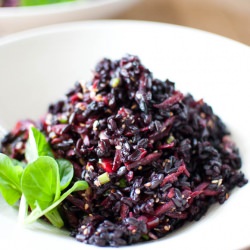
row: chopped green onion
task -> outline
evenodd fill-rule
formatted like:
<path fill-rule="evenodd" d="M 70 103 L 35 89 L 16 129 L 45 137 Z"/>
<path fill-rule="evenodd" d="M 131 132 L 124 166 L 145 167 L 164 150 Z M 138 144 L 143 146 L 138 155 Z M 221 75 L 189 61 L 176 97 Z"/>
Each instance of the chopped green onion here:
<path fill-rule="evenodd" d="M 102 185 L 110 181 L 109 174 L 106 172 L 102 174 L 97 177 L 99 182 L 101 183 L 99 184 L 103 184 Z"/>
<path fill-rule="evenodd" d="M 119 185 L 121 188 L 125 188 L 127 185 L 126 184 L 126 180 L 123 178 L 119 180 Z"/>
<path fill-rule="evenodd" d="M 111 87 L 115 88 L 119 86 L 120 82 L 120 79 L 118 78 L 114 78 L 112 79 L 111 79 L 110 83 Z"/>
<path fill-rule="evenodd" d="M 142 237 L 144 240 L 149 240 L 149 236 L 147 234 L 143 234 Z"/>
<path fill-rule="evenodd" d="M 174 141 L 175 139 L 173 135 L 170 135 L 167 140 L 167 142 L 168 144 Z"/>
<path fill-rule="evenodd" d="M 67 117 L 65 116 L 63 116 L 59 118 L 59 122 L 62 124 L 66 124 L 68 121 Z"/>

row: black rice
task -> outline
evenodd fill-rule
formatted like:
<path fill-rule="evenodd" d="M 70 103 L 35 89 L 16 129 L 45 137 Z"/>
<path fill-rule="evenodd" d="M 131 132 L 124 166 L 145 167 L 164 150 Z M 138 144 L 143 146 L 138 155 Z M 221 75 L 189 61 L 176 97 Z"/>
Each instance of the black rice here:
<path fill-rule="evenodd" d="M 92 81 L 85 83 L 79 82 L 66 94 L 66 98 L 50 105 L 43 120 L 36 122 L 27 120 L 18 122 L 16 126 L 2 141 L 2 151 L 19 160 L 24 160 L 24 147 L 28 136 L 27 128 L 31 123 L 45 133 L 56 157 L 64 157 L 72 162 L 75 170 L 74 180 L 85 179 L 91 187 L 85 192 L 75 192 L 64 201 L 60 208 L 66 226 L 78 241 L 99 246 L 117 246 L 158 239 L 181 226 L 186 221 L 199 220 L 213 203 L 223 204 L 229 197 L 229 192 L 237 186 L 241 187 L 248 182 L 241 171 L 241 160 L 238 149 L 230 139 L 228 130 L 219 117 L 214 114 L 212 108 L 201 99 L 197 101 L 189 94 L 185 95 L 175 89 L 175 84 L 169 80 L 163 81 L 153 78 L 152 73 L 142 65 L 138 57 L 129 55 L 119 60 L 104 59 L 97 64 Z"/>

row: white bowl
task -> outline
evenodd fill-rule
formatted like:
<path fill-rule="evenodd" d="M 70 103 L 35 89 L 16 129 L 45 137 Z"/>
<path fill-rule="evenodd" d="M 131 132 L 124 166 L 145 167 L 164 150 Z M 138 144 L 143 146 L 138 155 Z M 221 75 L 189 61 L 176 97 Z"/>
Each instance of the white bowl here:
<path fill-rule="evenodd" d="M 79 79 L 90 80 L 91 71 L 98 60 L 106 56 L 116 60 L 127 53 L 135 54 L 139 56 L 144 64 L 153 72 L 155 77 L 162 79 L 168 78 L 176 83 L 176 88 L 193 94 L 196 99 L 202 98 L 213 106 L 215 113 L 219 114 L 232 131 L 234 139 L 239 146 L 243 159 L 243 170 L 249 179 L 250 175 L 249 93 L 248 88 L 250 80 L 249 70 L 250 60 L 250 48 L 241 44 L 212 34 L 178 26 L 146 22 L 120 21 L 96 21 L 58 25 L 13 35 L 0 40 L 0 124 L 9 129 L 19 118 L 38 118 L 43 115 L 49 103 L 58 99 Z M 250 245 L 250 204 L 249 200 L 250 183 L 242 188 L 236 188 L 227 201 L 221 206 L 213 206 L 200 221 L 191 223 L 162 239 L 153 242 L 121 248 L 124 249 L 176 249 L 241 249 Z M 73 249 L 96 249 L 96 247 L 84 245 L 67 236 L 65 231 L 56 230 L 49 226 L 37 223 L 26 229 L 19 227 L 16 221 L 17 211 L 8 206 L 0 199 L 0 240 L 2 249 L 49 249 L 53 246 L 60 250 Z"/>
<path fill-rule="evenodd" d="M 137 3 L 140 0 L 76 0 L 73 2 L 69 2 L 45 5 L 38 6 L 18 7 L 8 7 L 0 8 L 0 36 L 27 29 L 47 25 L 65 22 L 77 21 L 82 20 L 95 19 L 108 18 L 124 10 Z"/>

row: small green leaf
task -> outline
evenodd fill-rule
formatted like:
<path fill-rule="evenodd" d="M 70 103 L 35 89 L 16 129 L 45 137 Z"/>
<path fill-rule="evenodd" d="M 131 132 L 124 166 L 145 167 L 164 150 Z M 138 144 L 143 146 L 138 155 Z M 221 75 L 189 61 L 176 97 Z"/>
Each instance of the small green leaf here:
<path fill-rule="evenodd" d="M 40 156 L 38 159 L 28 165 L 24 170 L 23 175 L 21 181 L 22 191 L 25 197 L 27 202 L 31 208 L 31 209 L 35 209 L 37 203 L 41 209 L 44 209 L 51 205 L 52 203 L 60 197 L 60 183 L 58 165 L 56 161 L 52 158 L 48 156 Z"/>
<path fill-rule="evenodd" d="M 70 183 L 73 177 L 74 173 L 73 165 L 68 161 L 63 159 L 58 159 L 56 160 L 57 162 L 59 167 L 60 183 L 60 187 L 61 191 L 65 189 Z"/>
<path fill-rule="evenodd" d="M 63 2 L 67 2 L 76 1 L 74 0 L 21 0 L 20 3 L 21 6 L 28 6 L 43 5 L 57 3 Z"/>
<path fill-rule="evenodd" d="M 86 190 L 89 186 L 87 182 L 85 181 L 78 181 L 74 183 L 74 184 L 66 193 L 69 191 L 71 192 L 67 195 L 67 196 L 71 193 L 77 191 L 81 191 Z M 65 194 L 65 193 L 63 194 L 64 196 Z"/>
<path fill-rule="evenodd" d="M 34 127 L 30 127 L 29 132 L 29 138 L 26 144 L 25 157 L 29 164 L 30 163 L 34 161 L 40 156 L 49 156 L 53 157 L 53 153 L 48 142 L 47 141 L 45 135 L 39 131 L 39 130 Z"/>
<path fill-rule="evenodd" d="M 8 204 L 13 205 L 20 199 L 22 193 L 21 190 L 21 184 L 20 182 L 23 171 L 23 168 L 20 166 L 15 166 L 12 161 L 9 157 L 1 153 L 0 154 L 0 190 L 2 194 L 2 195 L 7 202 Z"/>
<path fill-rule="evenodd" d="M 50 206 L 43 210 L 38 206 L 27 216 L 24 222 L 27 224 L 35 221 L 39 218 L 48 213 L 52 210 L 56 208 L 67 196 L 73 192 L 82 190 L 81 191 L 85 190 L 89 187 L 87 182 L 85 181 L 77 181 L 72 187 L 63 194 L 62 193 L 61 197 Z"/>
<path fill-rule="evenodd" d="M 88 188 L 88 183 L 85 181 L 79 181 L 74 183 L 74 185 L 61 195 L 61 191 L 67 188 L 71 183 L 74 173 L 73 165 L 69 161 L 62 159 L 54 159 L 52 151 L 44 135 L 40 131 L 33 127 L 29 131 L 29 138 L 26 146 L 26 150 L 25 154 L 28 165 L 24 164 L 3 154 L 0 154 L 0 190 L 8 203 L 12 205 L 22 196 L 19 209 L 19 220 L 28 223 L 35 221 L 42 216 L 46 216 L 53 225 L 60 228 L 64 223 L 56 207 L 70 194 L 75 191 L 84 190 Z M 32 212 L 27 216 L 28 206 L 31 208 Z"/>
<path fill-rule="evenodd" d="M 21 194 L 18 190 L 14 189 L 13 189 L 12 185 L 11 185 L 7 182 L 0 180 L 1 184 L 0 185 L 0 191 L 2 195 L 5 200 L 9 205 L 13 205 L 20 199 L 21 195 Z"/>

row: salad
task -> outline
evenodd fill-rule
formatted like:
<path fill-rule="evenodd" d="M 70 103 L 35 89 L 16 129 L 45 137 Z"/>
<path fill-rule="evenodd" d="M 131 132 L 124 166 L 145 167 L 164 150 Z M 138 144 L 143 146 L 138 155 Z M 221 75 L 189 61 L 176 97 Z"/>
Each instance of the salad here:
<path fill-rule="evenodd" d="M 10 7 L 27 6 L 44 5 L 58 3 L 67 2 L 71 2 L 76 0 L 0 0 L 0 7 Z"/>
<path fill-rule="evenodd" d="M 241 159 L 236 145 L 230 138 L 230 134 L 223 122 L 203 99 L 196 100 L 189 94 L 185 95 L 175 88 L 174 82 L 167 80 L 163 81 L 153 77 L 153 73 L 143 65 L 137 56 L 128 55 L 118 60 L 103 59 L 96 66 L 91 80 L 87 82 L 76 82 L 74 86 L 63 99 L 49 105 L 47 113 L 38 121 L 27 120 L 18 121 L 15 127 L 3 138 L 0 157 L 0 190 L 4 198 L 10 205 L 19 204 L 19 215 L 26 224 L 42 218 L 57 227 L 66 227 L 78 241 L 99 246 L 120 246 L 158 239 L 179 228 L 187 221 L 198 221 L 214 203 L 223 204 L 229 198 L 231 189 L 244 186 L 247 182 L 241 170 Z"/>

